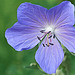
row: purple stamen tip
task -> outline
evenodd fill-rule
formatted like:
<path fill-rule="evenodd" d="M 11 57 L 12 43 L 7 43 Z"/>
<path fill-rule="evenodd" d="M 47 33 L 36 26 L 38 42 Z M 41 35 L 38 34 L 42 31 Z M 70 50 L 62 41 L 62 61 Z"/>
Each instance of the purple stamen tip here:
<path fill-rule="evenodd" d="M 48 46 L 50 45 L 46 44 L 47 47 L 50 47 Z"/>
<path fill-rule="evenodd" d="M 42 41 L 39 39 L 41 38 L 37 36 L 38 40 Z"/>
<path fill-rule="evenodd" d="M 44 33 L 45 30 L 42 30 L 39 32 Z"/>
<path fill-rule="evenodd" d="M 53 43 L 49 43 L 51 45 L 55 45 Z"/>
<path fill-rule="evenodd" d="M 44 43 L 43 46 L 44 47 L 45 47 Z"/>

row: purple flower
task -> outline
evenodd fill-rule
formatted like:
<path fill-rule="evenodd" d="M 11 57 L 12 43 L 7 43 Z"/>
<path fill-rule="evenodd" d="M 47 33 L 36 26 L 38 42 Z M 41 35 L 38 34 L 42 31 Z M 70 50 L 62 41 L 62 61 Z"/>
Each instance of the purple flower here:
<path fill-rule="evenodd" d="M 59 42 L 60 41 L 70 52 L 74 52 L 75 54 L 75 28 L 73 27 L 74 23 L 74 8 L 73 4 L 70 3 L 72 2 L 66 1 L 65 1 L 60 4 L 48 10 L 45 8 L 38 5 L 36 5 L 29 3 L 22 3 L 18 8 L 17 12 L 17 16 L 18 22 L 15 23 L 14 26 L 6 30 L 5 34 L 5 38 L 6 37 L 8 42 L 15 50 L 20 51 L 24 50 L 28 50 L 32 48 L 38 44 L 41 40 L 43 40 L 36 53 L 35 58 L 38 63 L 43 70 L 44 71 L 49 74 L 55 73 L 56 71 L 56 70 L 61 63 L 64 57 L 64 53 L 62 48 Z"/>

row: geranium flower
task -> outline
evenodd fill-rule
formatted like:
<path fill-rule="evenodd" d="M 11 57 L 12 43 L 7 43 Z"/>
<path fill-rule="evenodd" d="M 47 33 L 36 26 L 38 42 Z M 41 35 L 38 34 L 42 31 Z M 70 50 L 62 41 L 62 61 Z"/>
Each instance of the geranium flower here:
<path fill-rule="evenodd" d="M 17 16 L 18 22 L 15 23 L 14 26 L 6 30 L 5 34 L 5 38 L 6 37 L 8 42 L 15 50 L 20 51 L 24 50 L 28 50 L 32 48 L 38 44 L 41 40 L 43 40 L 37 51 L 35 55 L 35 58 L 38 64 L 39 64 L 43 71 L 44 71 L 49 74 L 55 73 L 57 68 L 58 68 L 62 61 L 64 57 L 64 53 L 62 48 L 59 42 L 59 41 L 71 52 L 75 53 L 75 28 L 73 27 L 74 23 L 74 8 L 73 4 L 70 3 L 72 2 L 66 1 L 65 1 L 60 4 L 50 9 L 49 10 L 45 8 L 38 5 L 36 5 L 29 3 L 23 3 L 18 7 L 17 12 Z"/>

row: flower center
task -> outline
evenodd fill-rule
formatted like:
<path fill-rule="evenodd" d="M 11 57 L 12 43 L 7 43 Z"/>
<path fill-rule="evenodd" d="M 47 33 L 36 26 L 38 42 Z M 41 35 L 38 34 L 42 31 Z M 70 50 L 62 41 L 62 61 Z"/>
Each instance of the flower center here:
<path fill-rule="evenodd" d="M 53 28 L 49 26 L 45 28 L 45 31 L 48 32 L 50 31 L 53 32 Z"/>
<path fill-rule="evenodd" d="M 41 41 L 45 36 L 46 39 L 44 44 L 43 42 L 43 47 L 45 47 L 45 44 L 48 48 L 50 45 L 55 45 L 53 44 L 51 39 L 54 38 L 55 38 L 54 29 L 53 27 L 49 26 L 48 25 L 45 29 L 40 31 L 42 33 L 44 33 L 44 35 L 40 37 L 37 36 L 38 40 L 40 40 Z"/>

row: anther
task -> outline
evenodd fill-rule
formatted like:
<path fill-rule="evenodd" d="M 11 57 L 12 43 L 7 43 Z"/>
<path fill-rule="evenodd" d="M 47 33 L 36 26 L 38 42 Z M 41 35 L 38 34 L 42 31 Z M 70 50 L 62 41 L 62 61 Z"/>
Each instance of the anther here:
<path fill-rule="evenodd" d="M 39 39 L 41 38 L 37 36 L 38 40 L 42 41 Z"/>
<path fill-rule="evenodd" d="M 45 30 L 42 30 L 39 32 L 44 33 Z"/>
<path fill-rule="evenodd" d="M 55 38 L 55 34 L 54 33 L 53 38 Z"/>
<path fill-rule="evenodd" d="M 51 45 L 55 45 L 53 43 L 49 43 Z"/>
<path fill-rule="evenodd" d="M 53 37 L 52 36 L 52 35 L 48 37 L 49 38 Z"/>
<path fill-rule="evenodd" d="M 42 43 L 43 47 L 45 47 L 44 43 L 43 45 Z"/>
<path fill-rule="evenodd" d="M 52 31 L 50 31 L 46 34 L 48 34 Z"/>
<path fill-rule="evenodd" d="M 50 45 L 46 44 L 47 47 L 50 47 L 48 46 Z"/>

